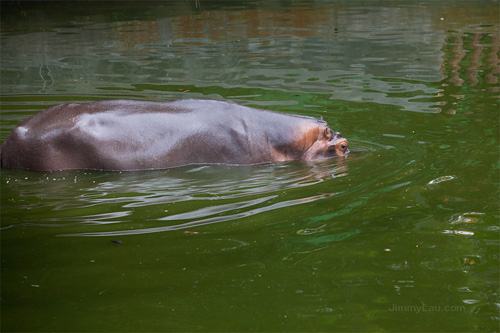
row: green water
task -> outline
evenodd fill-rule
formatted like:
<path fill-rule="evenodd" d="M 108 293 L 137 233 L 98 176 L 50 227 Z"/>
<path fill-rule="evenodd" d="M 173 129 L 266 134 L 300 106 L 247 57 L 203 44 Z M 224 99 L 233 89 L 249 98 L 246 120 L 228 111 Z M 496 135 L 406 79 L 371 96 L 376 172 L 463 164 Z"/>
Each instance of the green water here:
<path fill-rule="evenodd" d="M 160 171 L 134 172 L 62 171 L 56 172 L 1 170 L 1 331 L 133 331 L 500 331 L 499 297 L 499 46 L 499 1 L 471 2 L 387 2 L 259 1 L 215 2 L 193 0 L 180 2 L 83 2 L 1 3 L 1 107 L 0 140 L 4 140 L 17 123 L 36 112 L 59 103 L 121 98 L 160 101 L 188 98 L 231 100 L 254 107 L 321 117 L 350 140 L 351 154 L 346 158 L 313 163 L 296 162 L 245 167 L 191 166 Z"/>

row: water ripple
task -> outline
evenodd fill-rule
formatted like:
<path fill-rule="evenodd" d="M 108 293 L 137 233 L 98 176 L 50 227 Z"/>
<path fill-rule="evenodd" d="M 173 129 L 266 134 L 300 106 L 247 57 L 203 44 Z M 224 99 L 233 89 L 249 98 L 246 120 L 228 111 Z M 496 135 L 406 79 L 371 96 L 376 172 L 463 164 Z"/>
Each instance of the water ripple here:
<path fill-rule="evenodd" d="M 178 220 L 198 218 L 218 214 L 229 211 L 233 210 L 240 209 L 259 204 L 269 200 L 277 197 L 275 194 L 274 196 L 270 196 L 247 201 L 227 204 L 217 205 L 206 207 L 186 213 L 182 213 L 164 217 L 159 219 L 164 221 L 169 220 Z"/>
<path fill-rule="evenodd" d="M 324 194 L 305 198 L 285 201 L 263 207 L 258 208 L 248 211 L 226 216 L 219 216 L 185 223 L 174 225 L 152 228 L 148 228 L 129 230 L 102 232 L 79 233 L 73 234 L 64 234 L 58 236 L 117 236 L 132 235 L 154 233 L 197 227 L 209 224 L 239 219 L 282 208 L 289 207 L 301 204 L 308 203 L 332 196 L 334 194 Z"/>

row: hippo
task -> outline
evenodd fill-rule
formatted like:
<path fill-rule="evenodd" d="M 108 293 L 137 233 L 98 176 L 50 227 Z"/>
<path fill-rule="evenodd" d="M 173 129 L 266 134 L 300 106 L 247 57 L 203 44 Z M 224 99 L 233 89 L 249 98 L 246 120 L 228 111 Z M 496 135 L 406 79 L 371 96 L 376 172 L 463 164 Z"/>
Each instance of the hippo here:
<path fill-rule="evenodd" d="M 125 100 L 110 100 L 86 103 L 70 103 L 53 106 L 22 121 L 12 132 L 1 146 L 0 158 L 2 168 L 48 171 L 54 170 L 87 169 L 117 171 L 160 169 L 196 164 L 246 165 L 288 161 L 299 159 L 310 161 L 326 159 L 345 155 L 349 152 L 347 140 L 339 133 L 331 130 L 327 123 L 321 119 L 252 108 L 225 101 L 188 99 L 169 102 L 156 102 Z"/>

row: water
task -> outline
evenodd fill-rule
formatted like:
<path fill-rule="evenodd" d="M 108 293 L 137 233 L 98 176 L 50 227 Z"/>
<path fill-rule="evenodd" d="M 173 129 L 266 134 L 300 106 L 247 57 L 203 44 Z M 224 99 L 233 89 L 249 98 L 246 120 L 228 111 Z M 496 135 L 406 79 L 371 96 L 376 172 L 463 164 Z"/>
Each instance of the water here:
<path fill-rule="evenodd" d="M 159 171 L 131 172 L 70 171 L 46 172 L 1 170 L 1 331 L 499 331 L 498 273 L 499 163 L 499 29 L 498 2 L 321 2 L 238 1 L 234 2 L 185 1 L 181 2 L 70 3 L 1 3 L 1 109 L 0 140 L 4 140 L 18 122 L 52 105 L 69 101 L 80 102 L 120 98 L 160 101 L 188 98 L 231 100 L 240 104 L 323 118 L 350 140 L 351 154 L 346 158 L 313 163 L 295 162 L 244 167 L 192 166 Z"/>

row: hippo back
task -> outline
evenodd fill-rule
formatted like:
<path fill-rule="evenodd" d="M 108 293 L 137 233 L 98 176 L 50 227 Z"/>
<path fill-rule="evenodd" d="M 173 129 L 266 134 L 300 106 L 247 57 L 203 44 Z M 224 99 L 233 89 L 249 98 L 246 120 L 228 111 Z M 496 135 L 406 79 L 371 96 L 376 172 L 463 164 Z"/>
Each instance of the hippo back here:
<path fill-rule="evenodd" d="M 310 117 L 291 115 L 246 107 L 230 102 L 199 100 L 185 100 L 161 103 L 154 102 L 113 100 L 79 104 L 73 103 L 54 106 L 21 122 L 2 145 L 2 167 L 39 170 L 78 169 L 132 170 L 155 169 L 198 163 L 251 164 L 300 158 L 308 144 L 298 143 L 305 128 L 315 128 L 319 126 L 327 126 L 325 122 Z"/>

